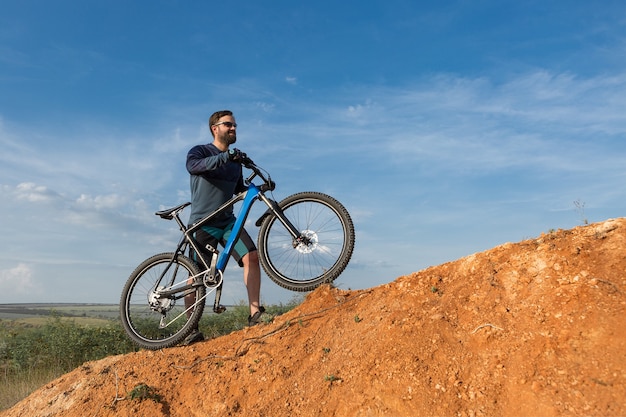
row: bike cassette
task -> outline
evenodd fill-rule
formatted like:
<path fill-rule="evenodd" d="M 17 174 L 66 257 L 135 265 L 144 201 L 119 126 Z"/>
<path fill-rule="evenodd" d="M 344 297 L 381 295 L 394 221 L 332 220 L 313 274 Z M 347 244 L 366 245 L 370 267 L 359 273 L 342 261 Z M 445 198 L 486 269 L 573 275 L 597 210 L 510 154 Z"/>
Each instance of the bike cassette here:
<path fill-rule="evenodd" d="M 161 298 L 160 291 L 165 287 L 158 287 L 155 291 L 151 291 L 148 297 L 148 301 L 150 308 L 154 311 L 161 313 L 165 313 L 173 308 L 175 304 L 175 300 L 168 298 Z"/>

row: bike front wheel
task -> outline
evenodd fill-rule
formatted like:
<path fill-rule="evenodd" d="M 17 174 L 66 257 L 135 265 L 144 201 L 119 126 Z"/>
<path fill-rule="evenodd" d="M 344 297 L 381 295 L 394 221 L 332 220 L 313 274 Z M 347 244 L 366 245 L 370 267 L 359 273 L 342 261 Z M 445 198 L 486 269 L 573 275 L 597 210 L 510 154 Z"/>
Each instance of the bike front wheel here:
<path fill-rule="evenodd" d="M 265 218 L 259 230 L 258 242 L 260 262 L 268 276 L 278 285 L 293 291 L 310 291 L 322 284 L 334 281 L 343 271 L 351 258 L 354 247 L 355 235 L 353 223 L 348 212 L 340 202 L 325 194 L 314 192 L 301 192 L 288 197 L 279 203 L 282 213 L 297 230 L 304 239 L 299 241 L 294 239 L 278 217 L 272 215 Z"/>
<path fill-rule="evenodd" d="M 181 342 L 197 325 L 204 311 L 206 288 L 204 284 L 189 287 L 194 278 L 199 278 L 200 272 L 195 263 L 186 256 L 172 253 L 162 253 L 147 259 L 136 268 L 127 281 L 121 295 L 120 304 L 120 317 L 125 330 L 133 342 L 146 349 L 155 350 L 173 346 Z M 191 306 L 185 307 L 185 296 Z"/>

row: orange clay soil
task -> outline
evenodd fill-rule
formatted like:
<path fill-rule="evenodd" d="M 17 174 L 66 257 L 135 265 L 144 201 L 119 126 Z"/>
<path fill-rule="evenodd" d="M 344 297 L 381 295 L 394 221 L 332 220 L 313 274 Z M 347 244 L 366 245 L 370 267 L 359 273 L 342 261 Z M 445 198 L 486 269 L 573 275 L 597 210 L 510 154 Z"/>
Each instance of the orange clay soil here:
<path fill-rule="evenodd" d="M 303 304 L 272 322 L 186 347 L 126 354 L 88 363 L 47 384 L 10 409 L 0 413 L 0 417 L 45 416 L 89 417 L 102 416 L 537 416 L 588 415 L 597 416 L 626 416 L 626 219 L 620 218 L 567 230 L 561 230 L 515 244 L 508 243 L 477 254 L 398 278 L 394 282 L 367 290 L 345 291 L 325 286 L 309 294 Z M 129 393 L 141 383 L 152 389 L 155 399 L 131 399 Z"/>

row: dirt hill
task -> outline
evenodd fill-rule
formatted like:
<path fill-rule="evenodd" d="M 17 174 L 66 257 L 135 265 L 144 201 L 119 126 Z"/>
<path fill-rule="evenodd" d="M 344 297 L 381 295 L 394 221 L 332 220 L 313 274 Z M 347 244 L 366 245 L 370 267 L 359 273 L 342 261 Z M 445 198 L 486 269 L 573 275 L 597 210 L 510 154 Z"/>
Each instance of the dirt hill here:
<path fill-rule="evenodd" d="M 325 286 L 310 294 L 301 306 L 267 324 L 194 345 L 153 352 L 146 351 L 90 362 L 50 383 L 0 415 L 4 417 L 31 416 L 273 416 L 554 416 L 571 415 L 626 416 L 626 219 L 614 219 L 600 223 L 550 233 L 515 244 L 507 244 L 445 264 L 402 277 L 389 284 L 363 291 L 345 291 Z"/>

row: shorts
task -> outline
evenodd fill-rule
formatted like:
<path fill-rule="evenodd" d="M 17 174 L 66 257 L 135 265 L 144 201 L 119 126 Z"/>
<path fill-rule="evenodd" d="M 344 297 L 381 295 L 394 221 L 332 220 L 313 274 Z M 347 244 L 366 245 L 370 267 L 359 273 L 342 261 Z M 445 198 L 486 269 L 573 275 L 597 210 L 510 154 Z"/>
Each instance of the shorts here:
<path fill-rule="evenodd" d="M 234 222 L 223 228 L 208 226 L 202 226 L 198 231 L 194 233 L 194 237 L 199 244 L 199 247 L 203 255 L 207 256 L 209 261 L 211 254 L 205 247 L 209 245 L 217 249 L 218 243 L 224 247 L 231 234 Z M 240 234 L 239 238 L 233 247 L 231 255 L 242 268 L 242 258 L 250 252 L 256 251 L 257 249 L 252 239 L 244 228 Z M 191 248 L 191 258 L 197 262 L 197 256 Z"/>

